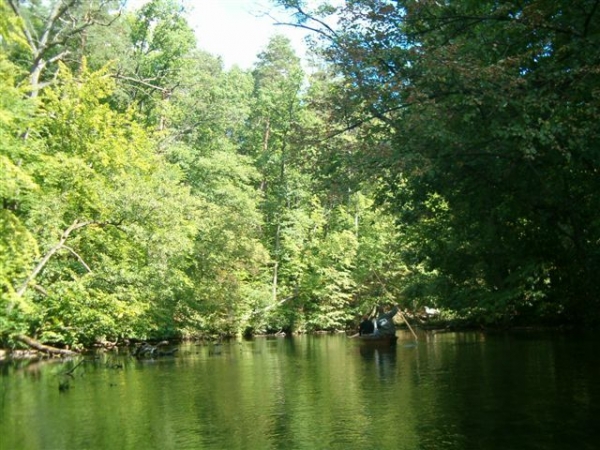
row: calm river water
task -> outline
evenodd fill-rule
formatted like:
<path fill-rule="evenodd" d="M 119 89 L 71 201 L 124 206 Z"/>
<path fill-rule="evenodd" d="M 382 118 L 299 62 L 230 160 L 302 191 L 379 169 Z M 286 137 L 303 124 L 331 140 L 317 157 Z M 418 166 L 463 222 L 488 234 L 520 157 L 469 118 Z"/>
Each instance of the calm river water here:
<path fill-rule="evenodd" d="M 364 348 L 342 335 L 259 338 L 249 341 L 226 343 L 219 347 L 189 344 L 182 345 L 177 357 L 141 362 L 124 355 L 109 353 L 75 368 L 72 378 L 64 375 L 77 361 L 0 366 L 0 450 L 81 449 L 317 449 L 519 449 L 600 449 L 600 365 L 597 335 L 522 333 L 493 334 L 471 333 L 421 334 L 417 345 L 409 334 L 398 330 L 399 344 L 393 349 Z M 59 383 L 68 379 L 69 389 L 59 391 Z"/>

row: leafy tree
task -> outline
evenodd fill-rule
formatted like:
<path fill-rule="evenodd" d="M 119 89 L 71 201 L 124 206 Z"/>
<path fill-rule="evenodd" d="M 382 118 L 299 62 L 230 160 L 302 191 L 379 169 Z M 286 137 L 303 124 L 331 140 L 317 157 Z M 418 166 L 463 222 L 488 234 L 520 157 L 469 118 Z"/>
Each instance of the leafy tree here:
<path fill-rule="evenodd" d="M 302 26 L 313 26 L 324 39 L 323 53 L 349 81 L 344 99 L 351 121 L 362 125 L 372 144 L 358 159 L 369 177 L 385 181 L 381 197 L 391 206 L 403 228 L 401 244 L 413 262 L 434 273 L 441 303 L 458 310 L 484 310 L 490 319 L 531 314 L 580 320 L 592 317 L 585 312 L 597 304 L 594 273 L 599 265 L 597 246 L 599 221 L 595 219 L 598 157 L 596 149 L 598 106 L 596 72 L 598 64 L 598 6 L 595 1 L 562 2 L 539 0 L 523 2 L 382 2 L 368 0 L 351 2 L 339 8 L 340 26 L 333 31 L 319 11 L 304 11 L 297 2 L 285 2 L 295 8 Z"/>
<path fill-rule="evenodd" d="M 35 189 L 34 201 L 20 204 L 8 210 L 22 231 L 12 233 L 7 250 L 29 248 L 36 250 L 20 256 L 19 270 L 10 281 L 19 303 L 12 301 L 7 311 L 7 319 L 15 322 L 12 332 L 25 330 L 44 341 L 72 344 L 87 344 L 103 337 L 146 336 L 161 327 L 164 322 L 159 313 L 186 280 L 180 261 L 189 250 L 194 232 L 195 202 L 180 184 L 181 172 L 155 155 L 150 135 L 129 117 L 115 112 L 102 100 L 109 96 L 114 85 L 105 72 L 89 73 L 84 66 L 79 78 L 75 77 L 64 65 L 57 85 L 42 94 L 43 113 L 28 123 L 30 136 L 25 142 L 29 150 L 20 163 Z M 14 152 L 4 155 L 14 164 Z"/>
<path fill-rule="evenodd" d="M 118 0 L 58 0 L 46 1 L 34 0 L 28 1 L 4 0 L 21 25 L 23 39 L 27 42 L 27 51 L 23 51 L 23 47 L 19 45 L 12 47 L 13 59 L 20 62 L 25 69 L 29 71 L 29 80 L 32 97 L 37 96 L 40 89 L 46 86 L 55 76 L 59 62 L 67 62 L 74 49 L 81 45 L 88 30 L 96 26 L 107 26 L 118 16 L 120 4 Z"/>
<path fill-rule="evenodd" d="M 281 262 L 281 235 L 285 210 L 295 207 L 290 184 L 295 175 L 289 163 L 290 155 L 294 150 L 291 145 L 291 138 L 293 131 L 293 125 L 300 112 L 300 90 L 304 79 L 299 59 L 294 53 L 289 39 L 277 34 L 270 41 L 265 51 L 261 53 L 253 73 L 254 81 L 254 94 L 255 101 L 249 121 L 249 129 L 253 131 L 247 139 L 244 149 L 246 153 L 253 157 L 261 176 L 260 189 L 264 197 L 263 212 L 265 216 L 265 233 L 273 261 L 272 293 L 274 302 L 278 299 L 279 269 Z"/>
<path fill-rule="evenodd" d="M 196 40 L 193 32 L 184 16 L 185 11 L 176 0 L 151 0 L 140 8 L 130 23 L 133 52 L 132 58 L 135 63 L 132 74 L 126 73 L 127 79 L 133 83 L 132 99 L 136 101 L 142 112 L 146 123 L 156 125 L 160 130 L 166 127 L 164 109 L 173 93 L 180 85 L 185 84 L 185 80 L 181 78 L 182 74 L 190 74 L 183 69 L 190 63 L 189 57 L 196 45 Z"/>
<path fill-rule="evenodd" d="M 27 168 L 29 160 L 34 164 L 40 163 L 34 155 L 37 147 L 32 142 L 23 140 L 18 134 L 30 124 L 34 104 L 25 98 L 26 90 L 16 86 L 15 74 L 19 74 L 19 68 L 6 59 L 5 54 L 0 54 L 0 96 L 2 100 L 0 110 L 0 198 L 2 202 L 0 213 L 0 292 L 1 299 L 0 308 L 0 324 L 4 330 L 10 330 L 11 326 L 7 319 L 14 311 L 15 307 L 28 308 L 17 295 L 14 287 L 17 280 L 23 279 L 27 276 L 26 269 L 28 262 L 38 257 L 39 251 L 35 237 L 27 227 L 19 212 L 34 207 L 36 203 L 36 197 L 39 187 Z"/>
<path fill-rule="evenodd" d="M 257 188 L 259 175 L 250 157 L 237 152 L 243 138 L 251 104 L 252 80 L 250 75 L 239 70 L 224 71 L 220 59 L 206 53 L 194 51 L 188 55 L 188 64 L 180 68 L 178 76 L 182 81 L 171 97 L 167 108 L 163 109 L 165 127 L 161 134 L 160 150 L 169 161 L 179 166 L 184 174 L 186 183 L 199 203 L 202 213 L 196 222 L 198 230 L 185 272 L 191 281 L 178 299 L 179 316 L 185 319 L 178 326 L 186 335 L 211 334 L 236 334 L 252 326 L 253 310 L 261 307 L 266 286 L 265 273 L 269 257 L 260 240 L 263 222 L 259 208 L 261 197 Z"/>

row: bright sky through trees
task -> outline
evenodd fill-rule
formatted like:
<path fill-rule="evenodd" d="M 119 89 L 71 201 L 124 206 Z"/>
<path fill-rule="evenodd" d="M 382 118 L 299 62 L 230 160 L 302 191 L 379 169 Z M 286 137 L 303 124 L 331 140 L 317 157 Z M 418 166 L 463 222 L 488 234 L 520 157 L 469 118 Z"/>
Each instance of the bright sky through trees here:
<path fill-rule="evenodd" d="M 199 47 L 222 57 L 227 68 L 235 64 L 243 68 L 249 68 L 255 62 L 257 54 L 265 48 L 271 36 L 278 33 L 285 34 L 292 42 L 298 54 L 302 56 L 304 52 L 303 38 L 305 33 L 301 30 L 291 27 L 274 25 L 276 19 L 281 21 L 285 17 L 281 12 L 275 11 L 268 1 L 250 0 L 203 0 L 194 4 L 190 12 L 190 25 L 195 29 L 198 40 Z"/>
<path fill-rule="evenodd" d="M 259 52 L 265 49 L 270 37 L 275 34 L 283 34 L 290 39 L 299 57 L 303 57 L 305 52 L 304 37 L 306 33 L 300 29 L 289 26 L 280 26 L 274 25 L 276 21 L 291 22 L 283 11 L 275 8 L 269 0 L 183 0 L 190 25 L 195 31 L 198 41 L 199 48 L 222 57 L 226 68 L 236 65 L 244 69 L 251 68 Z M 147 0 L 129 0 L 128 4 L 131 9 L 138 9 Z"/>

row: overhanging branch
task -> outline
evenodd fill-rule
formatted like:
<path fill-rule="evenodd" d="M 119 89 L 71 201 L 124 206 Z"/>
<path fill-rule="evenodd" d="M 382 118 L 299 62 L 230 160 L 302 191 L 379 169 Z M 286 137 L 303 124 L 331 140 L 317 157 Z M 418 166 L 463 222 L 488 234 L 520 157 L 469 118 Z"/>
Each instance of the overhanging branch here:
<path fill-rule="evenodd" d="M 54 254 L 61 249 L 65 248 L 75 255 L 88 271 L 91 272 L 90 268 L 76 252 L 71 248 L 64 245 L 72 232 L 90 225 L 102 226 L 111 225 L 118 226 L 119 223 L 90 221 L 80 222 L 77 218 L 68 228 L 64 230 L 57 244 L 52 247 L 45 255 L 35 267 L 31 273 L 16 291 L 17 297 L 22 297 L 30 284 L 42 270 Z M 9 311 L 12 307 L 12 304 L 9 308 Z"/>
<path fill-rule="evenodd" d="M 78 260 L 85 268 L 90 274 L 92 272 L 91 268 L 87 265 L 81 256 L 70 247 L 65 245 L 64 244 L 62 248 L 63 248 L 67 250 L 78 259 Z"/>

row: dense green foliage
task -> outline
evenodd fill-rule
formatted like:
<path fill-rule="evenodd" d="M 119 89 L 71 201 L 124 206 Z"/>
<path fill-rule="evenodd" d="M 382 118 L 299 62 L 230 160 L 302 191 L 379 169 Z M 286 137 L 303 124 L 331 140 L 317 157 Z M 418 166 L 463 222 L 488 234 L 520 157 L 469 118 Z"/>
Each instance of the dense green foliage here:
<path fill-rule="evenodd" d="M 339 25 L 334 31 L 325 26 L 331 10 L 305 11 L 298 2 L 284 2 L 297 12 L 299 23 L 320 29 L 323 55 L 347 83 L 340 99 L 342 114 L 350 123 L 362 124 L 362 146 L 355 162 L 364 169 L 364 179 L 380 181 L 380 198 L 398 220 L 403 260 L 412 265 L 420 263 L 429 275 L 416 274 L 405 291 L 412 298 L 435 298 L 439 305 L 456 310 L 481 314 L 483 320 L 551 318 L 558 321 L 598 319 L 598 284 L 595 274 L 600 267 L 599 174 L 600 161 L 599 134 L 600 7 L 597 1 L 530 0 L 525 2 L 465 1 L 387 1 L 357 0 L 337 9 Z"/>
<path fill-rule="evenodd" d="M 297 24 L 318 30 L 313 47 L 327 64 L 306 74 L 286 37 L 274 36 L 251 71 L 224 69 L 219 58 L 198 50 L 184 11 L 176 0 L 152 0 L 134 13 L 119 10 L 119 1 L 54 0 L 49 2 L 2 0 L 0 7 L 0 155 L 1 169 L 0 338 L 6 345 L 23 333 L 51 343 L 83 347 L 102 340 L 266 332 L 344 329 L 379 302 L 398 302 L 415 309 L 427 304 L 485 322 L 550 319 L 564 322 L 592 319 L 598 303 L 596 273 L 600 268 L 599 172 L 599 5 L 594 1 L 560 2 L 418 2 L 348 1 L 342 8 L 322 7 L 312 13 L 294 1 L 279 1 L 296 13 Z M 340 26 L 330 29 L 327 17 L 335 12 Z"/>

